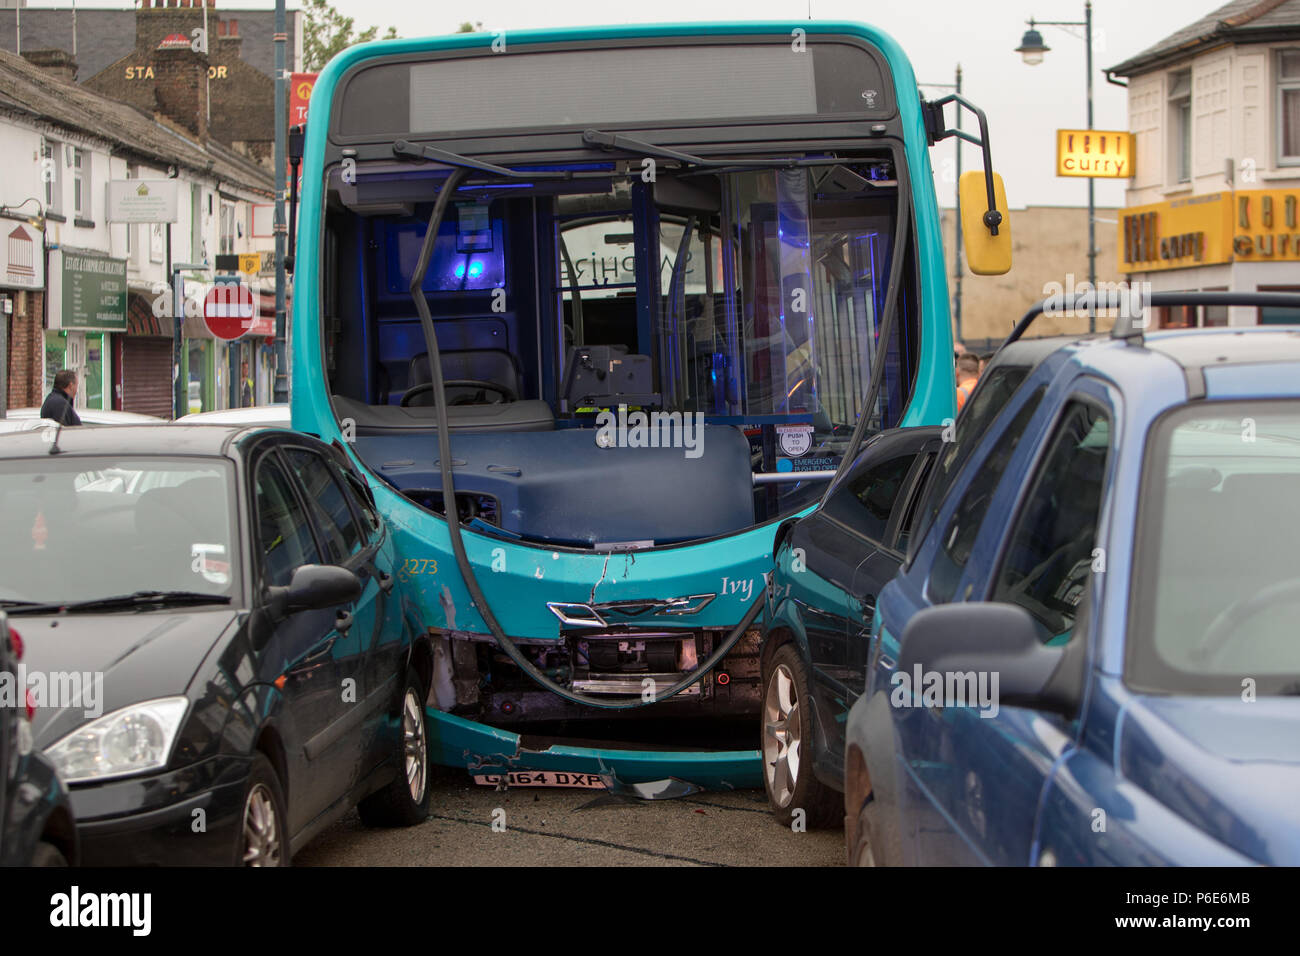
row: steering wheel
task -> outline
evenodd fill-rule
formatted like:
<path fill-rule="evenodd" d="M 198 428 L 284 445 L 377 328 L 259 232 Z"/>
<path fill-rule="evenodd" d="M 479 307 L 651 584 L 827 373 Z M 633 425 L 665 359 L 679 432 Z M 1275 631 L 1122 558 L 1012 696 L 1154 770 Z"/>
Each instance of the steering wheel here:
<path fill-rule="evenodd" d="M 1248 597 L 1235 602 L 1219 614 L 1211 623 L 1204 636 L 1191 652 L 1192 658 L 1203 660 L 1210 658 L 1243 632 L 1241 625 L 1259 613 L 1287 600 L 1300 598 L 1300 578 L 1271 584 L 1260 589 Z"/>
<path fill-rule="evenodd" d="M 443 382 L 444 390 L 455 387 L 472 388 L 494 392 L 501 397 L 501 401 L 489 404 L 509 403 L 518 401 L 518 397 L 514 390 L 505 385 L 484 380 L 458 379 L 450 379 Z M 409 406 L 413 398 L 433 390 L 433 382 L 424 382 L 416 385 L 406 390 L 399 403 L 401 407 Z M 463 397 L 450 404 L 459 405 L 475 403 Z"/>

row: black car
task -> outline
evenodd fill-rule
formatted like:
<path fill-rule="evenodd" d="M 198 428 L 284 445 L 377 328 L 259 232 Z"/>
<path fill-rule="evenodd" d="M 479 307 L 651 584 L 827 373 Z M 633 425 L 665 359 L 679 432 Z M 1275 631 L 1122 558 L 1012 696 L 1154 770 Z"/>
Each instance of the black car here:
<path fill-rule="evenodd" d="M 9 627 L 6 614 L 0 610 L 0 865 L 65 866 L 78 862 L 77 836 L 67 789 L 60 780 L 52 763 L 40 752 L 33 749 L 30 721 L 33 712 L 26 694 L 26 671 L 22 664 L 24 646 L 18 631 Z"/>
<path fill-rule="evenodd" d="M 423 710 L 432 674 L 432 653 L 395 586 L 396 553 L 366 486 L 340 450 L 286 429 L 172 425 L 9 435 L 0 439 L 0 517 L 7 546 L 0 553 L 0 606 L 22 625 L 29 667 L 50 675 L 51 698 L 38 708 L 33 724 L 36 745 L 52 760 L 70 789 L 84 863 L 284 865 L 315 834 L 357 804 L 367 824 L 410 825 L 428 816 L 428 749 Z"/>
<path fill-rule="evenodd" d="M 764 781 L 772 812 L 781 823 L 790 826 L 801 809 L 806 827 L 832 826 L 842 819 L 844 717 L 862 690 L 867 663 L 864 657 L 876 596 L 901 566 L 928 476 L 943 443 L 944 428 L 934 426 L 886 430 L 868 440 L 852 464 L 839 476 L 816 511 L 779 526 L 774 543 L 774 569 L 770 576 L 761 655 L 763 697 L 761 710 Z"/>

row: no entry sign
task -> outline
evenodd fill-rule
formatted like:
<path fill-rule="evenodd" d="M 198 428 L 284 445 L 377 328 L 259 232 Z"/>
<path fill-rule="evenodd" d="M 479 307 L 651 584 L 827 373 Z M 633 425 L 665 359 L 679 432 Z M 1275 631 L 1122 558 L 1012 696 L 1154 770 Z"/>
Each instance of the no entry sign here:
<path fill-rule="evenodd" d="M 257 317 L 254 293 L 249 287 L 238 281 L 217 282 L 205 297 L 203 311 L 205 323 L 214 336 L 224 340 L 238 339 L 252 328 Z"/>

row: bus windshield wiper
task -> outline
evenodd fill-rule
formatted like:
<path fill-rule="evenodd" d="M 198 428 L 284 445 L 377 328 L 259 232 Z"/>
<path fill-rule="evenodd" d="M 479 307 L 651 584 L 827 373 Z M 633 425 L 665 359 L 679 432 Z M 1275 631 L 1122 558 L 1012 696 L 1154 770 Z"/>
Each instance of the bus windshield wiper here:
<path fill-rule="evenodd" d="M 427 145 L 418 145 L 405 140 L 398 140 L 392 144 L 393 153 L 400 158 L 426 160 L 450 166 L 489 174 L 498 177 L 512 179 L 543 180 L 567 180 L 573 178 L 571 170 L 516 170 L 475 159 Z"/>
<path fill-rule="evenodd" d="M 64 611 L 73 613 L 103 611 L 130 610 L 151 607 L 215 604 L 228 604 L 231 600 L 230 596 L 182 590 L 166 591 L 147 591 L 143 590 L 128 594 L 71 602 L 52 602 L 43 604 L 27 603 L 13 609 L 10 614 L 52 613 Z"/>
<path fill-rule="evenodd" d="M 629 137 L 594 129 L 585 129 L 582 135 L 584 144 L 644 157 L 671 160 L 685 165 L 706 168 L 787 168 L 799 165 L 801 158 L 738 160 L 709 159 Z"/>

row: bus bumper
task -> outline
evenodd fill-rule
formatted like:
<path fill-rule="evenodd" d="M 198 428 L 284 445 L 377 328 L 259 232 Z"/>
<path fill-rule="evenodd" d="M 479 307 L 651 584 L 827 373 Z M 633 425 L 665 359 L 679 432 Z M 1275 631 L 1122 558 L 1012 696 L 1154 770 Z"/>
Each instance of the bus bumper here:
<path fill-rule="evenodd" d="M 493 774 L 508 771 L 553 771 L 612 775 L 624 783 L 643 783 L 674 777 L 708 790 L 727 790 L 763 786 L 759 750 L 693 752 L 591 748 L 554 743 L 542 749 L 530 749 L 520 735 L 429 708 L 427 710 L 431 762 L 465 768 L 473 773 Z"/>

